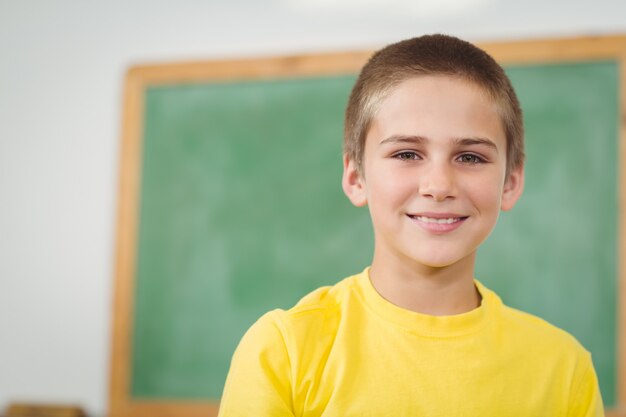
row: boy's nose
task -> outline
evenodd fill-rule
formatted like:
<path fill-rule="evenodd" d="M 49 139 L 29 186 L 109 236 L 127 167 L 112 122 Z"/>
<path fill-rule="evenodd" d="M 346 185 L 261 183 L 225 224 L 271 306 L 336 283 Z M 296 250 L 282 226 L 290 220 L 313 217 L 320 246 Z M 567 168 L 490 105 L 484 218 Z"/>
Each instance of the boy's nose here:
<path fill-rule="evenodd" d="M 424 173 L 420 181 L 420 187 L 419 191 L 422 196 L 429 198 L 431 198 L 437 202 L 456 197 L 456 190 L 454 178 L 454 174 L 451 168 L 446 166 L 433 166 L 425 173 Z"/>

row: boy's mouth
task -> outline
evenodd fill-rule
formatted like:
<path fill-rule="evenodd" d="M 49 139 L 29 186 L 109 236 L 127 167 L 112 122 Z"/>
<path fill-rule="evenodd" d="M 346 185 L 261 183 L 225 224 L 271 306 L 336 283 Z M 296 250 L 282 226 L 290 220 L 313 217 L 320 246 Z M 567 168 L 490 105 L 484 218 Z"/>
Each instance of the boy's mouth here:
<path fill-rule="evenodd" d="M 457 214 L 447 213 L 422 213 L 418 214 L 406 214 L 425 230 L 436 233 L 445 233 L 454 230 L 462 224 L 469 216 L 462 216 Z"/>
<path fill-rule="evenodd" d="M 423 222 L 430 223 L 447 224 L 451 224 L 462 220 L 468 217 L 457 217 L 439 218 L 435 218 L 424 216 L 409 216 Z"/>

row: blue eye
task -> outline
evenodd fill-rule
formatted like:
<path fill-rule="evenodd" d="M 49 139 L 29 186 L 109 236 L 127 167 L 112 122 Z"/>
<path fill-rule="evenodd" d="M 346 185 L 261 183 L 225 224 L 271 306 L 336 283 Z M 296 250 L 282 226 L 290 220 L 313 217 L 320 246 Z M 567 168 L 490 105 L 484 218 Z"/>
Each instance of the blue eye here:
<path fill-rule="evenodd" d="M 483 163 L 486 161 L 484 159 L 476 155 L 472 154 L 463 154 L 458 157 L 459 162 L 461 162 L 467 164 L 478 164 Z"/>

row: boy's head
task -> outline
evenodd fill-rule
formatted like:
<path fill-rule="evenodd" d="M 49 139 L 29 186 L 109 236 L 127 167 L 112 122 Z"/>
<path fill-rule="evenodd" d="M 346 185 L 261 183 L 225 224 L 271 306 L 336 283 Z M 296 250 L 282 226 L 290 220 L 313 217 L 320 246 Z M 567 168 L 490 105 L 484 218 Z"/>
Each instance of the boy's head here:
<path fill-rule="evenodd" d="M 363 69 L 356 83 L 348 104 L 346 119 L 346 145 L 342 186 L 349 199 L 357 206 L 368 205 L 374 229 L 375 241 L 373 266 L 386 264 L 384 268 L 412 265 L 432 267 L 463 266 L 469 275 L 476 251 L 495 226 L 500 211 L 513 208 L 523 189 L 523 134 L 521 110 L 511 84 L 500 66 L 484 52 L 462 40 L 435 34 L 393 44 L 376 53 Z"/>
<path fill-rule="evenodd" d="M 522 112 L 515 92 L 508 78 L 499 64 L 485 52 L 468 42 L 447 35 L 426 35 L 392 44 L 375 53 L 363 68 L 354 86 L 348 102 L 345 119 L 344 142 L 344 152 L 362 174 L 365 140 L 372 121 L 382 101 L 394 88 L 407 79 L 427 75 L 444 75 L 466 80 L 482 88 L 496 105 L 506 137 L 507 147 L 506 174 L 524 164 L 524 148 Z"/>

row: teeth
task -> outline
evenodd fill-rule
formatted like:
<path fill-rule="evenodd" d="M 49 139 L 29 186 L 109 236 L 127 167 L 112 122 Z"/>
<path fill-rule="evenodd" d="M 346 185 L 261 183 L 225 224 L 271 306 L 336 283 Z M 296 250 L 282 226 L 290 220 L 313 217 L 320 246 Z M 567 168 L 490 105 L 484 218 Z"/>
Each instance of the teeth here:
<path fill-rule="evenodd" d="M 450 224 L 460 220 L 460 218 L 438 218 L 440 219 L 426 217 L 424 216 L 416 216 L 416 219 L 426 223 Z"/>

